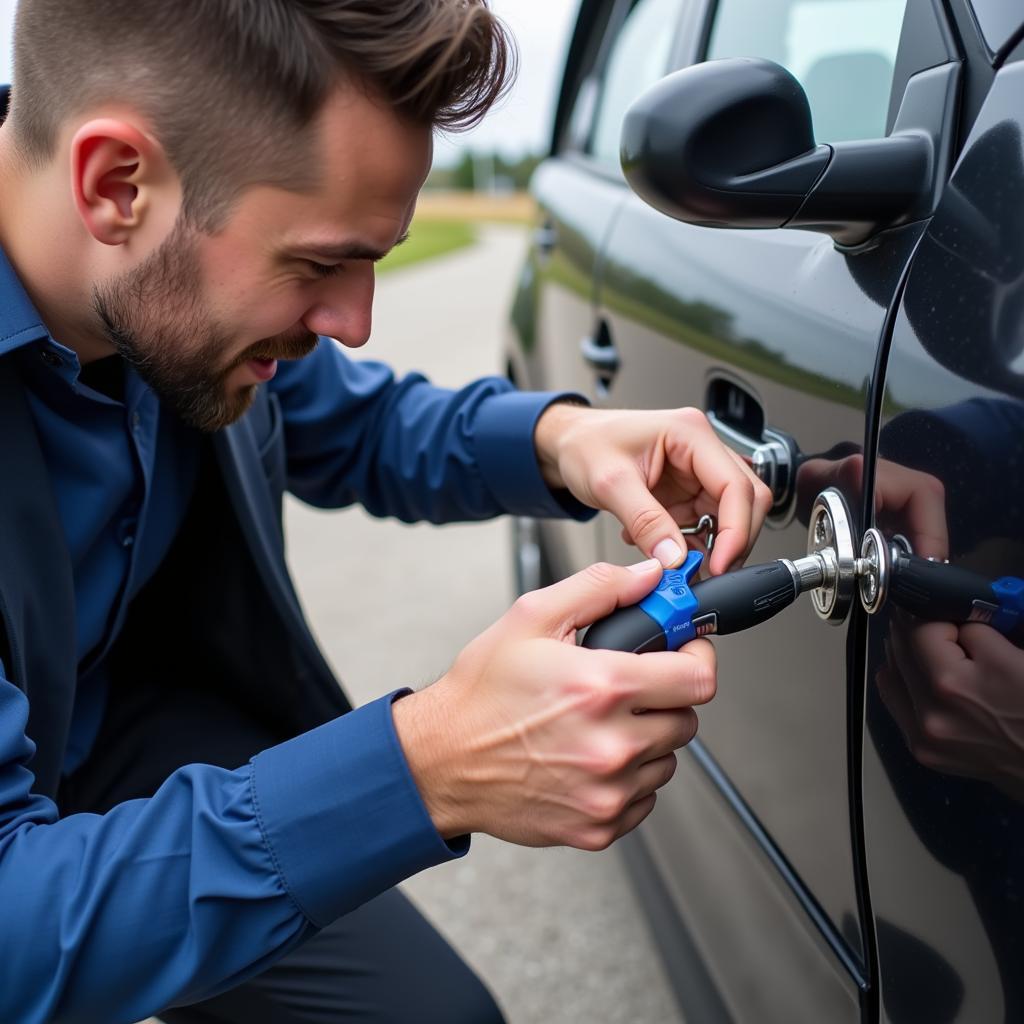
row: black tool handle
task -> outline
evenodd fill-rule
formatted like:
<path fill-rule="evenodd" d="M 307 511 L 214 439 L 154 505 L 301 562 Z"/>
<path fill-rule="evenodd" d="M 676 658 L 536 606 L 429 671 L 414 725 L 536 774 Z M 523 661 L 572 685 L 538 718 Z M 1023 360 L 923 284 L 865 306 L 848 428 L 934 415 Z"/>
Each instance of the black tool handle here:
<path fill-rule="evenodd" d="M 990 581 L 980 574 L 952 565 L 901 552 L 893 560 L 890 587 L 890 600 L 899 607 L 924 620 L 960 623 L 965 623 L 977 617 L 980 610 L 997 608 L 998 602 Z"/>
<path fill-rule="evenodd" d="M 781 560 L 774 562 L 751 566 L 702 581 L 694 585 L 692 590 L 700 605 L 693 618 L 699 635 L 710 633 L 727 634 L 743 631 L 770 619 L 792 603 L 798 595 L 792 572 Z M 713 622 L 713 628 L 707 628 Z M 713 620 L 706 618 L 713 615 Z"/>
<path fill-rule="evenodd" d="M 694 584 L 691 590 L 699 605 L 691 618 L 693 629 L 688 634 L 674 633 L 674 647 L 698 636 L 735 633 L 764 622 L 792 603 L 797 595 L 796 586 L 791 572 L 782 562 L 776 561 L 745 568 Z M 590 626 L 582 640 L 583 647 L 641 653 L 668 650 L 665 626 L 637 605 L 619 609 Z"/>
<path fill-rule="evenodd" d="M 616 650 L 634 653 L 646 653 L 650 651 L 666 651 L 668 647 L 666 635 L 662 626 L 637 604 L 619 609 L 591 625 L 582 639 L 581 646 L 594 649 Z"/>

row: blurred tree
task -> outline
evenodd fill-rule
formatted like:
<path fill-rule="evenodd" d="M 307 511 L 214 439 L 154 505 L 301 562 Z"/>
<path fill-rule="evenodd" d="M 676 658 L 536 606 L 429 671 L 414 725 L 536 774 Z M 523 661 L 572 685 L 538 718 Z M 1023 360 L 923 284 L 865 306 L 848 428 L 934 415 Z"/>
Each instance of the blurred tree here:
<path fill-rule="evenodd" d="M 513 159 L 498 153 L 474 152 L 466 150 L 462 153 L 457 164 L 452 167 L 437 167 L 433 169 L 426 183 L 428 189 L 453 189 L 463 191 L 493 188 L 498 191 L 523 191 L 527 189 L 531 177 L 543 157 L 530 154 Z"/>
<path fill-rule="evenodd" d="M 476 181 L 475 164 L 473 154 L 467 150 L 462 155 L 459 162 L 453 170 L 452 177 L 452 187 L 459 190 L 473 191 L 476 187 Z"/>

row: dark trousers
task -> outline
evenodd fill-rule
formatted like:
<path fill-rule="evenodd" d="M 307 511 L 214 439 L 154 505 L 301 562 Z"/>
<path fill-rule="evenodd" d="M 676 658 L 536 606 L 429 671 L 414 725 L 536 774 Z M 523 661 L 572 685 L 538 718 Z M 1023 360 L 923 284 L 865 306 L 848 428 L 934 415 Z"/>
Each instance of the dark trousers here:
<path fill-rule="evenodd" d="M 378 1024 L 502 1024 L 503 1017 L 489 992 L 458 955 L 401 893 L 392 889 L 322 930 L 257 977 L 200 1005 L 163 1011 L 159 1017 L 168 1024 L 323 1024 L 331 1022 Z M 233 770 L 274 742 L 267 727 L 253 721 L 217 694 L 180 689 L 171 696 L 143 685 L 112 693 L 94 755 L 62 787 L 58 800 L 63 814 L 87 811 L 100 813 L 125 800 L 151 795 L 174 770 L 189 763 L 208 763 Z"/>

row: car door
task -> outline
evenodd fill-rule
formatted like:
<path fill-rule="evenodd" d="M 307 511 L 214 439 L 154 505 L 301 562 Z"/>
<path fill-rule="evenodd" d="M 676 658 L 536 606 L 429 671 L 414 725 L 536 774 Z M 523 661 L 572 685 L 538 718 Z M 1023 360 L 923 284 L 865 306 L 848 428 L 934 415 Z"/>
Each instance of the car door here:
<path fill-rule="evenodd" d="M 894 1024 L 1024 1021 L 1024 655 L 1020 631 L 1004 635 L 982 615 L 965 629 L 941 621 L 937 591 L 924 588 L 929 620 L 889 601 L 869 623 L 864 781 L 865 848 L 879 963 L 882 1020 Z M 913 261 L 887 360 L 872 509 L 887 541 L 900 534 L 923 556 L 939 558 L 989 579 L 1024 576 L 1024 46 L 1024 8 L 987 5 L 977 12 L 981 35 L 973 44 L 998 69 L 993 80 L 978 83 L 979 110 L 942 200 Z M 902 508 L 897 496 L 913 487 L 917 505 Z"/>
<path fill-rule="evenodd" d="M 542 163 L 530 185 L 539 209 L 539 221 L 519 285 L 512 315 L 511 376 L 521 388 L 570 388 L 596 401 L 602 393 L 606 357 L 612 353 L 595 318 L 595 284 L 599 271 L 599 252 L 626 194 L 620 176 L 608 173 L 605 162 L 592 158 L 590 140 L 595 106 L 614 103 L 623 110 L 642 90 L 667 72 L 683 0 L 615 0 L 583 5 L 571 46 L 551 157 Z M 598 534 L 569 521 L 520 522 L 519 530 L 540 531 L 548 576 L 562 577 L 598 559 Z M 543 581 L 520 568 L 520 589 L 529 589 Z M 516 546 L 523 548 L 522 534 Z"/>
<path fill-rule="evenodd" d="M 862 624 L 858 618 L 829 628 L 804 599 L 761 628 L 718 641 L 720 692 L 701 717 L 701 732 L 643 831 L 644 842 L 721 993 L 727 1014 L 740 1021 L 855 1021 L 870 1013 L 870 951 L 863 924 L 870 921 L 862 871 L 859 762 L 863 697 Z M 826 235 L 794 230 L 745 231 L 678 224 L 630 197 L 607 240 L 597 311 L 619 363 L 601 404 L 637 408 L 699 407 L 712 415 L 723 438 L 747 455 L 777 460 L 778 503 L 749 560 L 758 562 L 806 554 L 809 504 L 826 485 L 837 487 L 854 515 L 863 501 L 862 453 L 871 412 L 871 386 L 891 304 L 923 227 L 917 222 L 886 232 L 860 248 L 842 248 Z M 704 5 L 691 26 L 689 62 L 732 56 L 765 56 L 792 70 L 808 94 L 819 143 L 881 138 L 892 128 L 908 90 L 928 89 L 951 145 L 958 61 L 940 4 L 902 0 L 723 0 Z M 630 557 L 614 522 L 603 520 L 602 554 L 615 561 Z"/>

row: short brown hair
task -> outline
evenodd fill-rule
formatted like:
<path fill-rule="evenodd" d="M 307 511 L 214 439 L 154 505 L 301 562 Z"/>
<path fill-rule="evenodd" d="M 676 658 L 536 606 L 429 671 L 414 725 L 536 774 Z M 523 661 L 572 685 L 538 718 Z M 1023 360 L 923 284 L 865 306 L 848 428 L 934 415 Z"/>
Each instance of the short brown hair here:
<path fill-rule="evenodd" d="M 16 17 L 10 123 L 19 150 L 30 163 L 41 164 L 52 158 L 61 125 L 92 104 L 122 100 L 136 104 L 150 121 L 183 183 L 185 216 L 194 224 L 212 230 L 238 194 L 252 184 L 274 184 L 293 189 L 310 188 L 314 161 L 308 129 L 333 86 L 343 78 L 369 87 L 404 117 L 452 131 L 475 125 L 506 89 L 516 67 L 515 47 L 486 0 L 20 0 Z"/>

